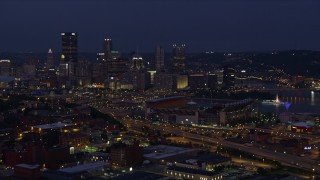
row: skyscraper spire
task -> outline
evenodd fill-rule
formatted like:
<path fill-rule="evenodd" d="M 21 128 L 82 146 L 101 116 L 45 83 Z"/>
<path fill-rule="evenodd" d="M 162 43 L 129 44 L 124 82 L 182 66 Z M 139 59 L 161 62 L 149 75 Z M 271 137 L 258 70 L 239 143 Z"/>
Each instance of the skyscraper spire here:
<path fill-rule="evenodd" d="M 48 50 L 47 61 L 47 69 L 54 67 L 54 58 L 52 49 L 51 48 Z"/>
<path fill-rule="evenodd" d="M 112 44 L 112 39 L 108 38 L 105 38 L 104 41 L 103 51 L 105 54 L 105 59 L 107 60 L 111 59 Z"/>

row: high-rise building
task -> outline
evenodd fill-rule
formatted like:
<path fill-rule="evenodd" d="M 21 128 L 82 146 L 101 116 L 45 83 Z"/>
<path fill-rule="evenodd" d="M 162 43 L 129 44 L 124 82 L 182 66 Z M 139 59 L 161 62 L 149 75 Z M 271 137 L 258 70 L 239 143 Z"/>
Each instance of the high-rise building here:
<path fill-rule="evenodd" d="M 208 77 L 208 81 L 207 79 L 208 83 L 207 81 L 207 87 L 211 89 L 214 89 L 218 87 L 218 83 L 217 76 L 216 74 L 210 74 L 209 72 Z"/>
<path fill-rule="evenodd" d="M 225 66 L 223 70 L 223 84 L 225 88 L 227 88 L 234 87 L 235 81 L 235 69 L 229 66 Z"/>
<path fill-rule="evenodd" d="M 120 74 L 121 74 L 127 71 L 128 65 L 127 67 L 127 63 L 125 59 L 114 59 L 109 62 L 108 61 L 107 67 L 107 71 L 108 75 L 114 76 Z"/>
<path fill-rule="evenodd" d="M 63 32 L 65 33 L 61 33 L 62 41 L 62 54 L 63 54 L 65 58 L 64 59 L 66 63 L 71 62 L 76 63 L 78 60 L 78 54 L 77 37 L 77 33 L 73 32 Z"/>
<path fill-rule="evenodd" d="M 104 41 L 103 51 L 105 55 L 105 59 L 109 60 L 110 59 L 111 59 L 112 54 L 111 50 L 112 52 L 112 39 L 108 38 L 105 38 Z"/>
<path fill-rule="evenodd" d="M 138 70 L 136 71 L 144 69 L 144 62 L 142 57 L 137 54 L 134 54 L 131 61 L 131 70 Z"/>
<path fill-rule="evenodd" d="M 190 74 L 188 78 L 188 86 L 193 90 L 198 89 L 202 89 L 206 88 L 206 78 L 207 78 L 205 74 Z"/>
<path fill-rule="evenodd" d="M 155 55 L 155 62 L 156 70 L 157 72 L 164 71 L 165 67 L 164 62 L 165 55 L 164 54 L 164 50 L 161 46 L 157 46 L 156 48 Z"/>
<path fill-rule="evenodd" d="M 102 84 L 104 84 L 103 83 L 107 77 L 107 62 L 105 58 L 105 53 L 97 53 L 97 61 L 93 63 L 92 68 L 92 73 L 93 83 Z"/>
<path fill-rule="evenodd" d="M 97 62 L 106 62 L 105 53 L 97 53 L 97 54 L 96 58 Z"/>
<path fill-rule="evenodd" d="M 68 63 L 65 62 L 65 57 L 62 53 L 59 65 L 59 77 L 65 77 L 69 76 L 69 67 Z"/>
<path fill-rule="evenodd" d="M 0 75 L 3 76 L 12 76 L 13 72 L 12 74 L 11 67 L 11 61 L 9 60 L 0 60 Z"/>
<path fill-rule="evenodd" d="M 133 89 L 139 90 L 143 90 L 150 86 L 150 73 L 146 71 L 135 71 L 132 73 L 133 79 Z"/>
<path fill-rule="evenodd" d="M 52 49 L 49 49 L 47 57 L 47 69 L 49 69 L 53 67 L 54 67 L 54 57 Z"/>
<path fill-rule="evenodd" d="M 76 67 L 78 60 L 78 56 L 77 37 L 77 33 L 73 32 L 63 32 L 65 33 L 61 33 L 62 41 L 62 54 L 64 57 L 64 61 L 68 66 L 68 77 L 75 77 L 76 75 Z"/>
<path fill-rule="evenodd" d="M 127 145 L 122 143 L 116 144 L 115 144 L 111 147 L 110 154 L 110 161 L 113 165 L 114 164 L 121 166 L 124 166 L 141 165 L 143 161 L 143 148 L 139 146 L 139 142 L 135 141 L 132 145 Z"/>
<path fill-rule="evenodd" d="M 174 44 L 173 47 L 173 57 L 172 62 L 173 68 L 172 66 L 172 71 L 176 73 L 181 73 L 185 71 L 185 62 L 186 58 L 185 53 L 185 44 L 179 45 Z"/>

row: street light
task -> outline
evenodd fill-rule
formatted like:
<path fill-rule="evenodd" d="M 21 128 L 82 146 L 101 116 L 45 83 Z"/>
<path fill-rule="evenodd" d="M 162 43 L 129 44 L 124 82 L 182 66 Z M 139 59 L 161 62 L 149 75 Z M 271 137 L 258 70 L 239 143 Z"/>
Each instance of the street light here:
<path fill-rule="evenodd" d="M 312 179 L 314 180 L 315 178 L 314 174 L 315 168 L 312 169 L 313 174 L 312 175 Z"/>

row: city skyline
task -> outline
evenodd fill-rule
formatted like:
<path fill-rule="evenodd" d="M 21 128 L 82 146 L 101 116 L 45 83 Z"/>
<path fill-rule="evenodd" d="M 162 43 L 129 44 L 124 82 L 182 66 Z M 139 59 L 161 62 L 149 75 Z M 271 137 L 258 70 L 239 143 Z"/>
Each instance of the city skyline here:
<path fill-rule="evenodd" d="M 45 179 L 49 180 L 64 179 L 108 179 L 112 180 L 127 179 L 133 180 L 148 179 L 152 180 L 175 179 L 202 180 L 243 179 L 252 180 L 261 179 L 320 179 L 320 23 L 320 0 L 89 0 L 0 0 L 0 169 L 0 179 Z"/>
<path fill-rule="evenodd" d="M 41 2 L 36 0 L 25 2 L 17 0 L 13 1 L 1 1 L 0 6 L 0 20 L 6 25 L 2 28 L 0 48 L 0 52 L 46 52 L 48 48 L 59 49 L 60 32 L 77 32 L 79 36 L 79 52 L 101 52 L 101 42 L 107 36 L 114 40 L 114 49 L 124 52 L 128 52 L 137 49 L 142 52 L 152 52 L 157 45 L 163 46 L 165 50 L 170 50 L 173 43 L 185 43 L 188 47 L 188 52 L 219 51 L 265 51 L 295 49 L 302 49 L 319 50 L 320 37 L 318 33 L 320 29 L 319 21 L 320 13 L 316 10 L 320 3 L 314 0 L 304 1 L 299 0 L 291 1 L 258 1 L 244 0 L 240 2 L 231 0 L 226 2 L 218 0 L 214 1 L 185 1 L 181 0 L 167 1 L 152 1 L 138 0 L 133 2 L 129 1 L 104 1 L 94 0 L 94 2 L 76 1 L 51 1 Z M 75 6 L 71 10 L 67 8 Z"/>

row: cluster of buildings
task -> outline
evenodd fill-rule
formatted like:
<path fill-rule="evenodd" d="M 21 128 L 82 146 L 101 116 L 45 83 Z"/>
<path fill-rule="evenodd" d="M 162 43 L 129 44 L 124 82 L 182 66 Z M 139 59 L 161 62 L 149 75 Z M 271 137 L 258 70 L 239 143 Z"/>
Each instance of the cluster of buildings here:
<path fill-rule="evenodd" d="M 215 125 L 219 124 L 224 126 L 234 121 L 254 116 L 254 112 L 252 110 L 254 106 L 252 99 L 236 100 L 227 100 L 205 99 L 189 99 L 184 96 L 174 96 L 176 97 L 171 97 L 152 100 L 146 103 L 146 116 L 145 114 L 146 119 L 153 121 L 157 121 L 182 125 Z M 204 106 L 202 103 L 208 103 L 205 109 L 199 108 Z"/>
<path fill-rule="evenodd" d="M 102 51 L 96 54 L 96 60 L 93 62 L 79 58 L 78 45 L 78 34 L 75 32 L 65 32 L 61 34 L 61 53 L 59 57 L 50 48 L 47 54 L 47 58 L 45 62 L 33 59 L 17 67 L 12 60 L 0 60 L 0 87 L 5 88 L 16 87 L 36 89 L 57 88 L 87 87 L 102 88 L 109 88 L 113 90 L 125 89 L 144 90 L 151 87 L 173 91 L 180 90 L 206 88 L 228 87 L 233 87 L 235 82 L 235 71 L 232 67 L 226 66 L 221 71 L 213 72 L 204 72 L 196 73 L 192 71 L 188 71 L 186 53 L 186 44 L 173 44 L 172 54 L 169 61 L 166 60 L 164 49 L 160 46 L 155 47 L 154 57 L 149 60 L 145 60 L 139 53 L 135 52 L 131 54 L 129 58 L 125 58 L 118 51 L 113 48 L 112 39 L 108 38 L 104 39 Z"/>
<path fill-rule="evenodd" d="M 279 117 L 281 122 L 282 123 L 286 124 L 288 129 L 289 130 L 294 132 L 303 133 L 313 134 L 318 132 L 319 131 L 320 115 L 315 113 L 293 113 L 288 111 L 284 111 L 286 112 L 281 113 Z"/>
<path fill-rule="evenodd" d="M 214 168 L 221 166 L 227 166 L 231 164 L 231 158 L 223 156 L 207 153 L 199 152 L 199 150 L 195 149 L 163 145 L 159 145 L 150 147 L 145 150 L 144 158 L 149 161 L 153 163 L 157 163 L 166 165 L 166 168 L 163 174 L 171 178 L 178 179 L 197 179 L 201 180 L 208 179 L 206 180 L 217 179 L 223 179 L 223 176 L 221 172 L 216 172 Z"/>

